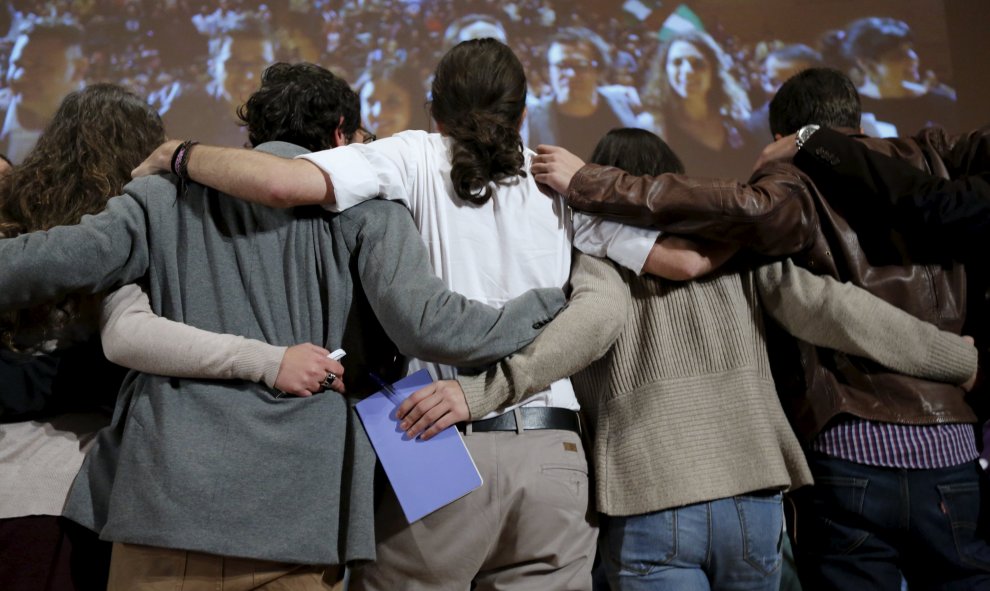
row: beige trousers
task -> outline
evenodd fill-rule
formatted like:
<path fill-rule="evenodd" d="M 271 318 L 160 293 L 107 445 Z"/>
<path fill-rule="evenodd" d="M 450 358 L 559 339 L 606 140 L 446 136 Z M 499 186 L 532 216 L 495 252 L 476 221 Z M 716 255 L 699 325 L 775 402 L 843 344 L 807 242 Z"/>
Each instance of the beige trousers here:
<path fill-rule="evenodd" d="M 222 556 L 197 552 L 130 544 L 113 543 L 108 591 L 327 591 L 341 588 L 323 582 L 325 570 L 328 581 L 335 581 L 338 567 L 320 567 Z"/>
<path fill-rule="evenodd" d="M 588 463 L 579 434 L 553 430 L 465 434 L 465 442 L 485 482 L 480 489 L 410 525 L 390 489 L 376 512 L 377 561 L 352 570 L 349 591 L 443 590 L 464 591 L 474 583 L 474 590 L 525 591 L 590 590 L 597 535 L 589 505 Z"/>

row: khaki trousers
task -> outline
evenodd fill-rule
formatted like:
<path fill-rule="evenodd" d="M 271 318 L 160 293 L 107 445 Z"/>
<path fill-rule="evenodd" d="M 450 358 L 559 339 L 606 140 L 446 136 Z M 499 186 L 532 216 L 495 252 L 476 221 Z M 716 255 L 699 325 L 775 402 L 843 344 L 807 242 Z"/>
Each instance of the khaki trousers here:
<path fill-rule="evenodd" d="M 341 588 L 323 582 L 325 570 L 328 581 L 335 581 L 338 567 L 322 567 L 229 557 L 196 552 L 130 544 L 113 543 L 108 591 L 327 591 Z"/>
<path fill-rule="evenodd" d="M 377 561 L 352 570 L 349 591 L 484 590 L 515 591 L 590 590 L 597 535 L 589 505 L 588 464 L 580 436 L 574 432 L 549 430 L 465 434 L 465 442 L 485 482 L 480 489 L 410 525 L 390 489 L 376 512 Z"/>

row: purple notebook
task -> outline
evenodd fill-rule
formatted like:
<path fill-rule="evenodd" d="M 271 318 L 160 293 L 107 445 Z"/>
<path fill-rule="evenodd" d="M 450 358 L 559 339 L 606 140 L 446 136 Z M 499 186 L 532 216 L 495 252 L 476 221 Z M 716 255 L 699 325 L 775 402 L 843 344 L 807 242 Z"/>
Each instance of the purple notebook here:
<path fill-rule="evenodd" d="M 457 429 L 449 427 L 428 441 L 408 438 L 399 427 L 395 415 L 397 404 L 415 392 L 433 381 L 427 370 L 422 369 L 392 384 L 398 400 L 395 404 L 382 390 L 357 403 L 356 408 L 371 442 L 384 469 L 407 519 L 411 523 L 479 488 L 482 484 L 482 479 Z"/>

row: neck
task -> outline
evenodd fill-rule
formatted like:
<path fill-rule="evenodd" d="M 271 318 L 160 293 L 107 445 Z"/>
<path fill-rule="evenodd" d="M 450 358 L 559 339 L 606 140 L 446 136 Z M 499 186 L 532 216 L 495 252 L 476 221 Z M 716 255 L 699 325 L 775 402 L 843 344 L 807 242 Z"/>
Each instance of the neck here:
<path fill-rule="evenodd" d="M 709 116 L 709 108 L 708 103 L 705 97 L 691 96 L 681 103 L 681 111 L 690 119 L 696 121 L 706 120 Z"/>

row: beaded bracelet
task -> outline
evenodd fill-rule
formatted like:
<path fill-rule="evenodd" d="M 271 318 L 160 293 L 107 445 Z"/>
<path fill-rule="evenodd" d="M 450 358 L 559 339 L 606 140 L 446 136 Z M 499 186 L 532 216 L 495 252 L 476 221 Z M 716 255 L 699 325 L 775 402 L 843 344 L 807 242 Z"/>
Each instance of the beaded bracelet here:
<path fill-rule="evenodd" d="M 173 153 L 170 164 L 171 172 L 178 176 L 181 180 L 186 181 L 190 180 L 188 176 L 188 167 L 189 155 L 193 146 L 198 144 L 199 142 L 192 140 L 185 140 L 177 147 Z"/>

